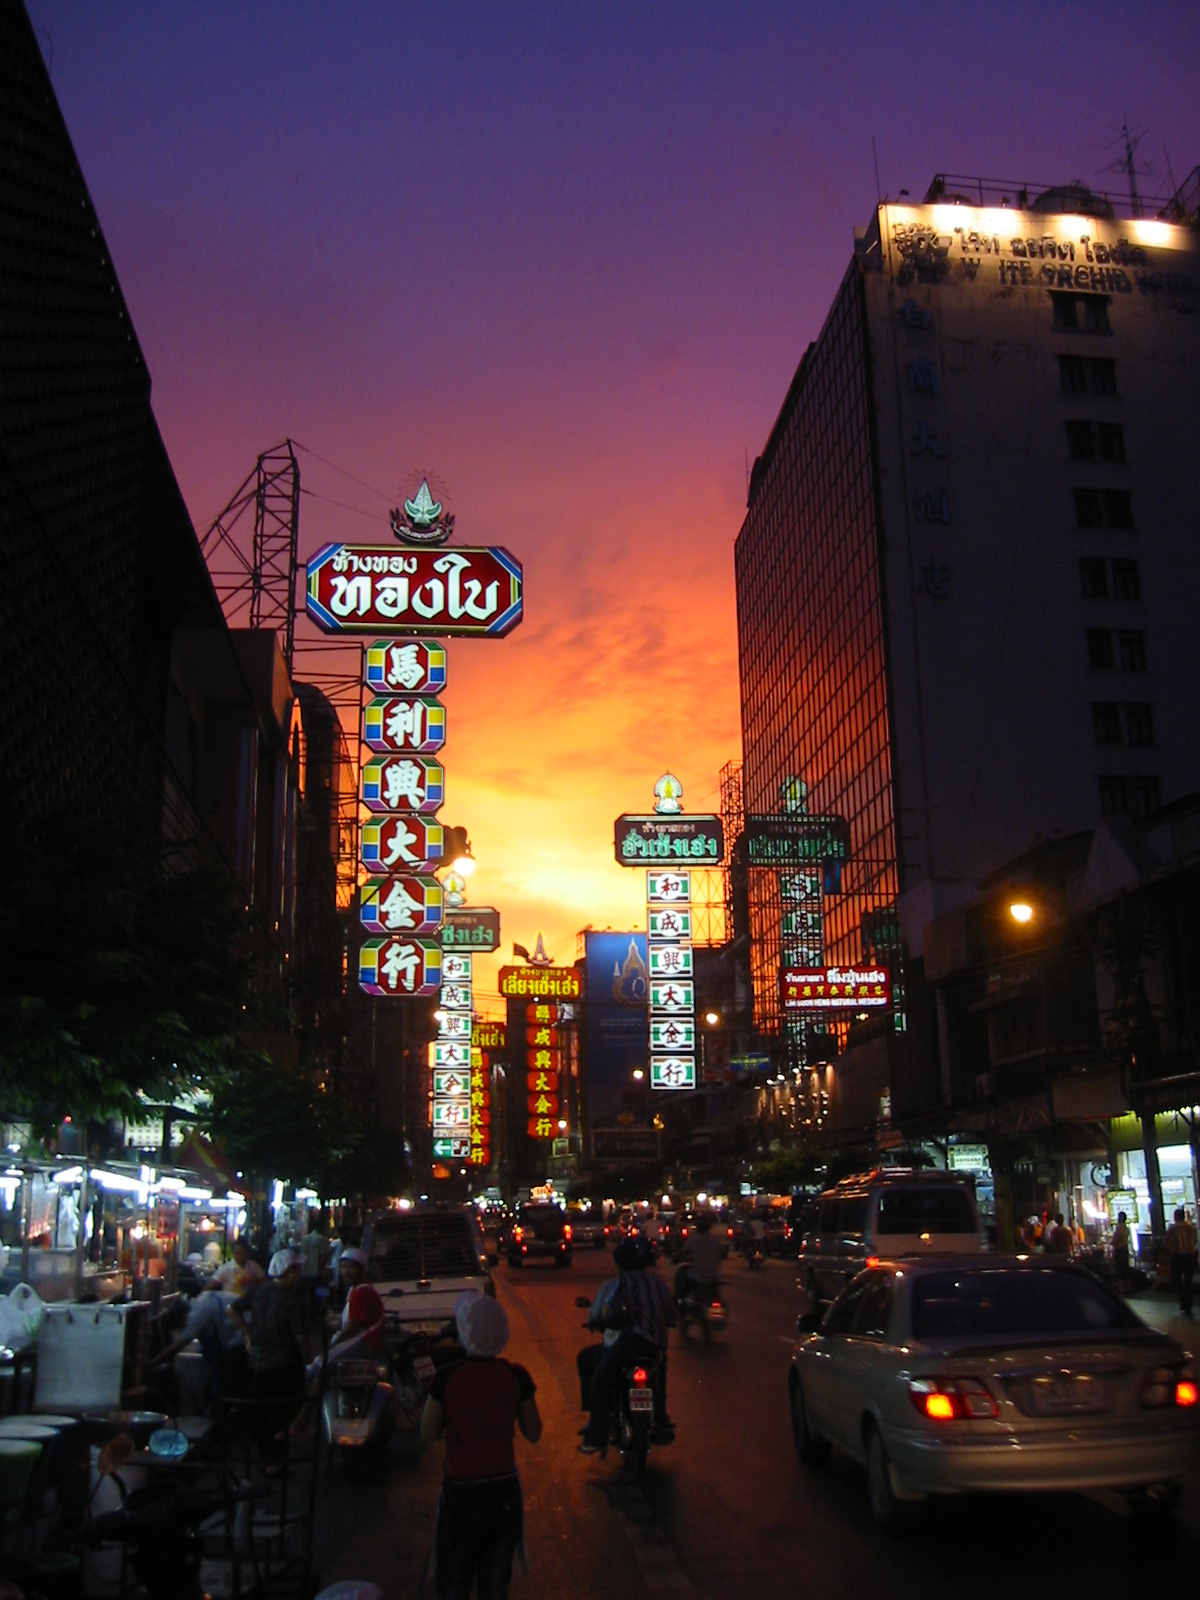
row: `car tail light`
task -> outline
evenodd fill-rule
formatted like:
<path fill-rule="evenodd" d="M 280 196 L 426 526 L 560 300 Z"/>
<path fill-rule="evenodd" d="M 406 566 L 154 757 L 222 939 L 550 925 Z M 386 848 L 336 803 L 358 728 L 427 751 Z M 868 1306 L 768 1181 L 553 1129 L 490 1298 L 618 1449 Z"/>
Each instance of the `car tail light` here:
<path fill-rule="evenodd" d="M 563 1233 L 564 1239 L 569 1241 L 572 1237 L 572 1228 L 570 1224 L 564 1224 Z"/>
<path fill-rule="evenodd" d="M 513 1227 L 512 1236 L 514 1240 L 521 1240 L 524 1236 L 524 1230 L 520 1225 Z"/>
<path fill-rule="evenodd" d="M 1162 1367 L 1148 1370 L 1142 1392 L 1142 1406 L 1148 1408 L 1165 1408 L 1169 1407 L 1190 1408 L 1196 1406 L 1200 1398 L 1200 1390 L 1193 1375 L 1189 1371 L 1176 1368 Z"/>
<path fill-rule="evenodd" d="M 634 1369 L 632 1375 L 632 1382 L 637 1385 L 645 1385 L 648 1381 L 648 1375 L 647 1370 L 643 1367 L 639 1366 Z"/>
<path fill-rule="evenodd" d="M 880 1259 L 878 1256 L 868 1256 L 865 1260 L 865 1268 L 872 1269 L 878 1267 Z"/>
<path fill-rule="evenodd" d="M 998 1407 L 990 1392 L 981 1381 L 970 1378 L 951 1378 L 927 1377 L 911 1380 L 909 1387 L 910 1398 L 915 1409 L 924 1416 L 935 1421 L 993 1418 L 998 1417 Z"/>

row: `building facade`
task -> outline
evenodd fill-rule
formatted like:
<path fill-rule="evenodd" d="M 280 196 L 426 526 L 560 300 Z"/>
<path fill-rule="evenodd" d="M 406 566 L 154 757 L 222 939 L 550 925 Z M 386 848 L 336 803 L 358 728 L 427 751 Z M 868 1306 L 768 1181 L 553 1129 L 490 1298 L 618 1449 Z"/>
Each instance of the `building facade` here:
<path fill-rule="evenodd" d="M 1152 220 L 1118 215 L 1112 200 L 1076 188 L 991 194 L 938 179 L 921 205 L 882 205 L 856 238 L 853 256 L 821 333 L 805 354 L 753 474 L 736 559 L 746 813 L 779 811 L 800 779 L 808 812 L 846 818 L 851 848 L 838 884 L 825 883 L 819 906 L 825 964 L 885 963 L 898 981 L 890 1024 L 839 1021 L 840 1042 L 861 1045 L 835 1067 L 854 1131 L 864 1137 L 947 1100 L 935 1016 L 917 1015 L 907 996 L 934 919 L 977 900 L 987 876 L 1043 840 L 1089 833 L 1103 817 L 1146 818 L 1200 789 L 1200 733 L 1190 596 L 1200 578 L 1200 549 L 1193 535 L 1191 440 L 1200 376 L 1200 237 L 1182 202 Z M 778 1028 L 778 968 L 788 956 L 779 874 L 750 871 L 750 927 L 756 1022 Z"/>

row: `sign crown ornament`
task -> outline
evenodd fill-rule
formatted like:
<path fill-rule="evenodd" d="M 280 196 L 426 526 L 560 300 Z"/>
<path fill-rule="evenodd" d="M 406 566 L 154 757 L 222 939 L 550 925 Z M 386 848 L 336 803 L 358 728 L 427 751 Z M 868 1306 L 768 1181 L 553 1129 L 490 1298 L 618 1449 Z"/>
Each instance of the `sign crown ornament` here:
<path fill-rule="evenodd" d="M 683 788 L 679 780 L 672 773 L 665 773 L 655 784 L 654 792 L 656 797 L 654 809 L 657 814 L 677 814 L 683 811 L 682 802 Z"/>
<path fill-rule="evenodd" d="M 392 508 L 390 512 L 390 526 L 395 537 L 404 542 L 423 544 L 443 543 L 453 531 L 455 520 L 453 515 L 443 516 L 443 502 L 432 497 L 427 478 L 423 477 L 414 497 L 405 498 L 401 507 Z"/>

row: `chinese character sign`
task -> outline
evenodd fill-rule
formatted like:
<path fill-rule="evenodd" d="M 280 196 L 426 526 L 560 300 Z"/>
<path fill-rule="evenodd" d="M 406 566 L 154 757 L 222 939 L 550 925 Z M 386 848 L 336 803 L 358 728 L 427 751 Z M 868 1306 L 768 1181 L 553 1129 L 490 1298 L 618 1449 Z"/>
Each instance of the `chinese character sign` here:
<path fill-rule="evenodd" d="M 380 639 L 367 646 L 365 652 L 365 681 L 368 688 L 376 693 L 397 692 L 437 694 L 445 686 L 447 678 L 445 647 L 435 641 L 397 639 Z"/>
<path fill-rule="evenodd" d="M 649 995 L 650 1090 L 694 1089 L 696 1085 L 695 1055 L 696 1041 L 694 971 L 691 937 L 690 872 L 646 871 Z"/>
<path fill-rule="evenodd" d="M 359 952 L 359 983 L 370 994 L 392 997 L 414 997 L 436 994 L 440 988 L 442 952 L 439 942 L 417 936 L 392 936 L 385 938 L 373 938 L 365 941 Z"/>

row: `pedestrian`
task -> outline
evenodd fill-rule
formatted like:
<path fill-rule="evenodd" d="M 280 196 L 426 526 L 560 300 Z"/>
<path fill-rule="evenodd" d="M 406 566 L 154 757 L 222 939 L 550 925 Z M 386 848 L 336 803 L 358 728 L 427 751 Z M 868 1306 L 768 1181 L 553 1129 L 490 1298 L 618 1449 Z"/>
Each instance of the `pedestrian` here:
<path fill-rule="evenodd" d="M 1112 1262 L 1118 1289 L 1122 1292 L 1128 1292 L 1129 1288 L 1130 1237 L 1126 1213 L 1120 1210 L 1111 1240 Z"/>
<path fill-rule="evenodd" d="M 264 1402 L 259 1417 L 259 1440 L 265 1454 L 271 1454 L 300 1405 L 303 1396 L 305 1365 L 300 1341 L 306 1333 L 308 1320 L 301 1290 L 302 1257 L 295 1251 L 279 1250 L 272 1256 L 266 1280 L 257 1283 L 227 1307 L 226 1314 L 243 1337 L 249 1358 L 251 1399 Z"/>
<path fill-rule="evenodd" d="M 1172 1288 L 1178 1293 L 1181 1314 L 1189 1317 L 1193 1315 L 1194 1279 L 1197 1262 L 1197 1232 L 1183 1208 L 1176 1208 L 1172 1226 L 1168 1229 L 1165 1241 L 1167 1250 Z"/>
<path fill-rule="evenodd" d="M 1075 1254 L 1075 1238 L 1071 1229 L 1066 1226 L 1062 1212 L 1055 1212 L 1053 1227 L 1049 1231 L 1048 1241 L 1044 1241 L 1044 1248 L 1050 1253 L 1069 1259 Z"/>
<path fill-rule="evenodd" d="M 514 1451 L 514 1425 L 533 1444 L 541 1437 L 542 1425 L 535 1398 L 535 1385 L 526 1368 L 500 1358 L 509 1338 L 508 1316 L 497 1300 L 484 1295 L 464 1292 L 455 1303 L 455 1321 L 466 1359 L 440 1369 L 432 1384 L 421 1421 L 421 1440 L 430 1444 L 444 1432 L 447 1440 L 442 1491 L 438 1507 L 433 1557 L 437 1600 L 468 1600 L 474 1585 L 478 1600 L 505 1600 L 517 1551 L 524 1561 L 523 1504 Z"/>

